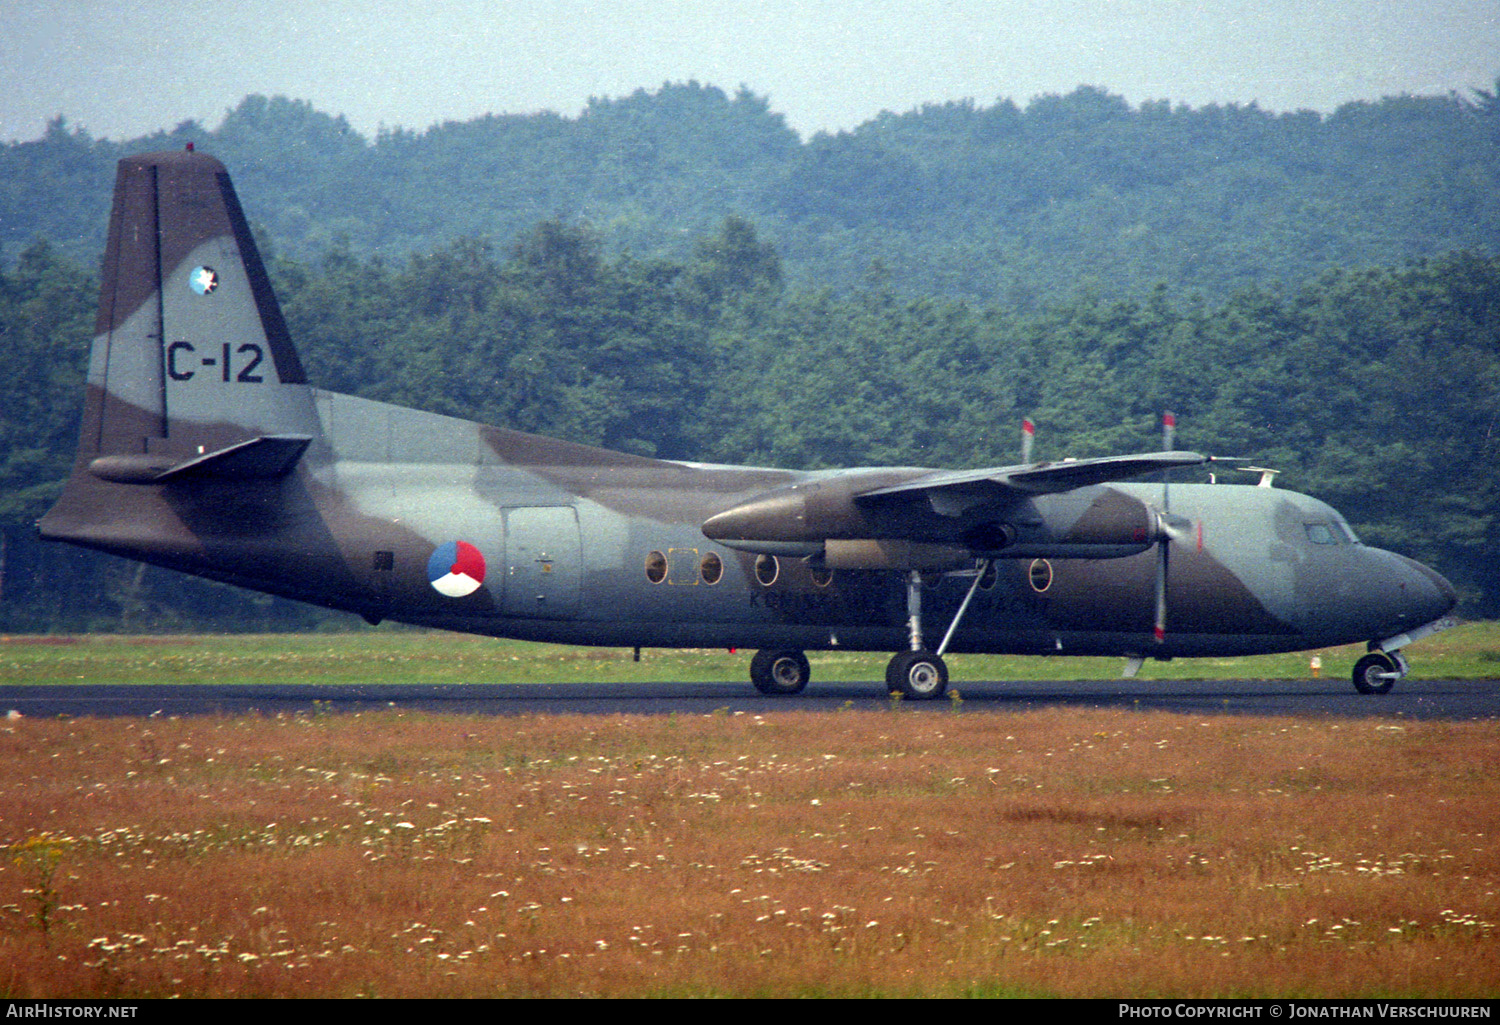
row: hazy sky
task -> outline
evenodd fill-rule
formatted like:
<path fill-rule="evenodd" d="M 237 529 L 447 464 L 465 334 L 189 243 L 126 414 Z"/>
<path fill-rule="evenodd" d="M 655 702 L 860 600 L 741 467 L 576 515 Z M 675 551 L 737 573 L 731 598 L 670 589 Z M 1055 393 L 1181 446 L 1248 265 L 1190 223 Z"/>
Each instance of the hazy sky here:
<path fill-rule="evenodd" d="M 416 128 L 482 114 L 550 110 L 576 116 L 590 96 L 617 96 L 691 78 L 732 91 L 742 84 L 764 97 L 802 134 L 853 127 L 880 112 L 969 97 L 982 105 L 1097 84 L 1130 100 L 1168 99 L 1189 104 L 1257 102 L 1269 110 L 1332 109 L 1343 102 L 1405 92 L 1426 95 L 1493 87 L 1500 72 L 1500 0 L 740 0 L 425 0 L 231 0 L 0 0 L 0 141 L 40 137 L 46 119 L 60 113 L 98 138 L 126 139 L 193 118 L 212 128 L 246 93 L 283 94 L 345 117 L 366 136 L 381 126 Z"/>

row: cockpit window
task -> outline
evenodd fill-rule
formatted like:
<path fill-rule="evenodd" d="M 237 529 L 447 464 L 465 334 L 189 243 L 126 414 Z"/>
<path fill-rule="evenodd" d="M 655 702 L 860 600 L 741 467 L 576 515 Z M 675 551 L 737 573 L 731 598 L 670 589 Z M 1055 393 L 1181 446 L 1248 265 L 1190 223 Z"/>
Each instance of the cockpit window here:
<path fill-rule="evenodd" d="M 1312 544 L 1323 545 L 1360 544 L 1360 540 L 1346 522 L 1338 516 L 1326 521 L 1305 522 L 1304 526 L 1308 539 Z"/>
<path fill-rule="evenodd" d="M 1331 545 L 1339 542 L 1329 525 L 1325 523 L 1305 523 L 1305 528 L 1309 541 L 1314 544 L 1321 545 Z"/>

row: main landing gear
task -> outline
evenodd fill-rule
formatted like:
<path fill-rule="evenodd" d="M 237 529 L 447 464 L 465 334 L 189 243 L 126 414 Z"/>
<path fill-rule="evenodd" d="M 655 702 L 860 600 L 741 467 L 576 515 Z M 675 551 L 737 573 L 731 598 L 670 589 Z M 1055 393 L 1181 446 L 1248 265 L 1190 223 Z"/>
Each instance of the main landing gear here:
<path fill-rule="evenodd" d="M 947 666 L 942 657 L 989 566 L 988 559 L 977 562 L 974 580 L 935 652 L 925 649 L 922 633 L 922 576 L 920 570 L 906 573 L 909 650 L 898 653 L 891 658 L 886 669 L 887 690 L 913 700 L 927 700 L 939 698 L 945 693 L 949 678 Z M 798 650 L 765 649 L 757 652 L 751 663 L 751 681 L 759 692 L 769 695 L 787 695 L 799 693 L 806 687 L 810 674 L 809 663 L 804 653 Z"/>
<path fill-rule="evenodd" d="M 940 697 L 945 692 L 948 682 L 948 670 L 942 657 L 920 648 L 896 654 L 887 665 L 886 682 L 888 690 L 908 698 L 920 700 Z"/>
<path fill-rule="evenodd" d="M 751 682 L 760 693 L 768 695 L 790 695 L 800 693 L 806 686 L 810 677 L 810 665 L 804 653 L 798 650 L 760 650 L 753 656 L 750 669 Z"/>
<path fill-rule="evenodd" d="M 906 573 L 908 617 L 909 651 L 897 653 L 889 662 L 886 671 L 887 690 L 915 700 L 935 699 L 943 695 L 948 685 L 948 670 L 942 654 L 973 593 L 973 587 L 961 606 L 937 653 L 925 649 L 922 633 L 922 577 L 919 570 Z M 976 588 L 982 571 L 975 578 Z"/>

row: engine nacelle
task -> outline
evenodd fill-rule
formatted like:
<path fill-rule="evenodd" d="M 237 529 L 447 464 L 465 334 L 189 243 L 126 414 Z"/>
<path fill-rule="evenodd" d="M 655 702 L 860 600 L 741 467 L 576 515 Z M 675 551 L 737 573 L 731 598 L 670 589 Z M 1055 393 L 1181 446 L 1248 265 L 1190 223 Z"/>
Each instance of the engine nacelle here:
<path fill-rule="evenodd" d="M 1161 529 L 1156 511 L 1141 500 L 1103 484 L 1052 494 L 1024 496 L 978 488 L 969 491 L 908 489 L 877 495 L 864 493 L 891 486 L 892 472 L 842 474 L 826 480 L 802 482 L 769 491 L 711 517 L 701 526 L 706 536 L 728 547 L 761 554 L 818 559 L 835 568 L 936 568 L 950 564 L 963 565 L 977 557 L 1054 558 L 1119 558 L 1141 553 L 1158 539 Z"/>

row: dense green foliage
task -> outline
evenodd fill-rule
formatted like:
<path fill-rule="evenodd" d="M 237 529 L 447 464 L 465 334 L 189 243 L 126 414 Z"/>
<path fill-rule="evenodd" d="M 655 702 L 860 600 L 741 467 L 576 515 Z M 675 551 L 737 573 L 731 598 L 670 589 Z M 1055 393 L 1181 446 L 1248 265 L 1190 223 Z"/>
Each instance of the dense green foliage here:
<path fill-rule="evenodd" d="M 227 161 L 273 257 L 272 275 L 313 382 L 323 387 L 642 454 L 799 467 L 870 464 L 969 466 L 1014 462 L 1021 416 L 1038 422 L 1042 458 L 1154 449 L 1160 409 L 1179 412 L 1181 447 L 1248 457 L 1284 471 L 1280 483 L 1332 501 L 1369 540 L 1433 563 L 1460 586 L 1469 615 L 1500 615 L 1496 438 L 1500 411 L 1500 110 L 1493 94 L 1349 105 L 1328 118 L 1237 108 L 1130 107 L 1098 89 L 987 108 L 961 104 L 880 117 L 855 132 L 800 142 L 757 97 L 690 85 L 593 104 L 582 117 L 496 117 L 365 139 L 304 104 L 249 97 L 212 134 L 193 125 L 118 147 L 53 124 L 43 140 L 0 149 L 0 294 L 0 629 L 308 625 L 316 616 L 279 602 L 34 542 L 26 529 L 54 496 L 71 460 L 96 284 L 86 265 L 101 248 L 113 161 L 122 151 L 174 147 L 191 137 Z"/>
<path fill-rule="evenodd" d="M 1331 272 L 1292 294 L 1247 290 L 1218 305 L 1172 301 L 1164 287 L 1145 299 L 1082 296 L 1035 313 L 1007 312 L 952 299 L 899 297 L 878 283 L 848 296 L 785 289 L 776 255 L 745 221 L 730 218 L 685 261 L 607 258 L 589 233 L 554 222 L 539 224 L 504 257 L 471 240 L 398 264 L 336 248 L 315 264 L 278 260 L 274 275 L 313 380 L 338 390 L 647 454 L 804 467 L 885 463 L 960 466 L 1014 462 L 1020 417 L 1030 414 L 1042 430 L 1041 456 L 1090 455 L 1152 448 L 1159 409 L 1170 404 L 1183 420 L 1179 444 L 1204 451 L 1248 455 L 1283 471 L 1283 483 L 1332 501 L 1367 538 L 1431 562 L 1461 585 L 1471 613 L 1500 612 L 1500 568 L 1490 553 L 1500 536 L 1496 514 L 1500 474 L 1500 259 L 1463 253 L 1395 268 Z M 86 276 L 40 244 L 0 281 L 0 382 L 9 416 L 0 488 L 7 522 L 20 524 L 41 513 L 66 467 L 86 344 Z M 119 584 L 139 599 L 142 577 L 123 574 Z"/>
<path fill-rule="evenodd" d="M 0 250 L 9 257 L 40 235 L 85 264 L 101 250 L 114 162 L 123 153 L 178 148 L 190 139 L 231 166 L 246 207 L 286 255 L 312 260 L 343 240 L 357 254 L 402 259 L 472 237 L 504 248 L 547 218 L 591 224 L 606 252 L 688 258 L 692 239 L 710 233 L 729 213 L 743 216 L 777 244 L 791 284 L 858 288 L 876 263 L 900 295 L 947 295 L 1032 309 L 1091 283 L 1104 293 L 1145 295 L 1164 280 L 1174 292 L 1221 299 L 1246 286 L 1297 285 L 1327 268 L 1393 264 L 1463 248 L 1493 254 L 1500 243 L 1500 104 L 1493 95 L 1394 98 L 1345 105 L 1330 115 L 1270 112 L 1254 106 L 1131 105 L 1098 87 L 989 106 L 956 102 L 878 117 L 853 131 L 801 140 L 763 98 L 690 82 L 593 103 L 576 119 L 545 113 L 485 117 L 363 138 L 341 119 L 286 98 L 247 97 L 214 130 L 189 121 L 168 132 L 120 143 L 96 140 L 56 119 L 40 140 L 0 146 Z"/>

